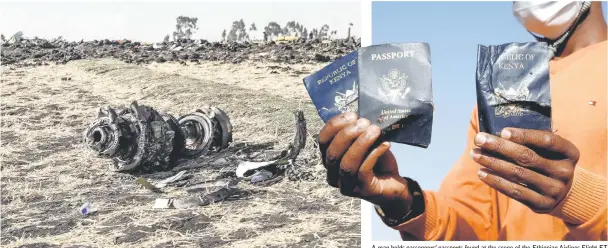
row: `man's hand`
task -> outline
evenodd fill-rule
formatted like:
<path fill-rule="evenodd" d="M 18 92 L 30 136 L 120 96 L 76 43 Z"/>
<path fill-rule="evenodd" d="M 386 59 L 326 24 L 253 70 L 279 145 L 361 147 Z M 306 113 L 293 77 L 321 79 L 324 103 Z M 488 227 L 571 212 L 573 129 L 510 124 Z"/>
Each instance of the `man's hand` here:
<path fill-rule="evenodd" d="M 411 201 L 406 180 L 400 177 L 396 161 L 390 149 L 390 142 L 385 142 L 376 147 L 372 147 L 382 132 L 378 126 L 373 125 L 366 119 L 359 119 L 355 113 L 346 113 L 337 116 L 328 121 L 319 134 L 319 142 L 323 163 L 327 171 L 327 181 L 329 185 L 339 188 L 343 195 L 361 198 L 379 206 L 402 205 L 410 206 Z"/>
<path fill-rule="evenodd" d="M 538 213 L 546 213 L 552 210 L 566 195 L 570 189 L 575 167 L 579 158 L 579 151 L 570 141 L 550 132 L 544 131 L 510 128 L 504 128 L 499 137 L 479 132 L 475 138 L 475 145 L 479 147 L 472 150 L 471 155 L 474 161 L 485 167 L 478 172 L 479 178 L 486 184 L 500 192 L 522 203 Z"/>

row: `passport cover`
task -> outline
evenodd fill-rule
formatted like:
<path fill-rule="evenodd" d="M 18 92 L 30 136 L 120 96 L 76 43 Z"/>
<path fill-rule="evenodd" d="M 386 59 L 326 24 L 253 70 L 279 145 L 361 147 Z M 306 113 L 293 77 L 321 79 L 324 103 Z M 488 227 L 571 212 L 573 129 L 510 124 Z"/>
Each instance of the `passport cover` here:
<path fill-rule="evenodd" d="M 478 112 L 480 131 L 496 135 L 500 135 L 501 130 L 506 127 L 510 127 L 551 131 L 551 106 L 549 76 L 549 61 L 553 57 L 546 42 L 530 42 L 528 43 L 511 43 L 487 46 L 479 45 L 476 75 L 476 81 Z"/>
<path fill-rule="evenodd" d="M 357 112 L 358 87 L 357 51 L 354 51 L 333 62 L 315 73 L 310 75 L 303 79 L 306 88 L 321 118 L 325 123 L 335 116 L 345 112 Z"/>
<path fill-rule="evenodd" d="M 359 79 L 359 117 L 368 119 L 371 123 L 379 126 L 383 130 L 378 142 L 387 141 L 401 143 L 426 148 L 430 144 L 432 131 L 433 112 L 434 110 L 432 92 L 430 48 L 428 43 L 393 43 L 360 48 L 358 57 Z"/>

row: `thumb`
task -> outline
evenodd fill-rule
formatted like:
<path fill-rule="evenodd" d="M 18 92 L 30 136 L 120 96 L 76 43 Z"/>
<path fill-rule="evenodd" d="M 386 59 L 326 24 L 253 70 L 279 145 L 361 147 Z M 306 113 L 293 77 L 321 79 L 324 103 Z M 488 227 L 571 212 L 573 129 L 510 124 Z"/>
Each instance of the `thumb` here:
<path fill-rule="evenodd" d="M 383 155 L 389 150 L 390 146 L 390 142 L 383 142 L 377 147 L 373 149 L 365 159 L 361 166 L 359 170 L 358 176 L 359 180 L 362 184 L 367 184 L 371 182 L 374 177 L 374 172 L 373 170 L 379 158 Z"/>
<path fill-rule="evenodd" d="M 380 157 L 378 162 L 376 163 L 379 165 L 374 168 L 374 172 L 384 174 L 382 175 L 391 174 L 395 174 L 395 172 L 398 176 L 398 167 L 396 163 L 396 160 L 393 153 L 389 151 L 387 152 L 386 152 Z"/>

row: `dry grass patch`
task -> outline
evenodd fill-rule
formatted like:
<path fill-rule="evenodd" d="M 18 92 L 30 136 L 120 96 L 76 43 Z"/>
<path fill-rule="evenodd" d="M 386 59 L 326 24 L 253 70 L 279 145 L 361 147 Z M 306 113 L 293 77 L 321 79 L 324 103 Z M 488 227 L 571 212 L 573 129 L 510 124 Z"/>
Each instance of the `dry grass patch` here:
<path fill-rule="evenodd" d="M 316 181 L 285 181 L 269 186 L 254 186 L 242 181 L 238 187 L 247 192 L 246 197 L 198 208 L 156 210 L 152 208 L 155 198 L 188 196 L 183 187 L 168 187 L 163 194 L 152 193 L 135 185 L 135 176 L 107 171 L 107 160 L 96 158 L 83 148 L 81 134 L 102 105 L 125 106 L 133 100 L 175 114 L 185 114 L 204 105 L 215 105 L 227 111 L 234 126 L 234 142 L 228 150 L 197 159 L 177 161 L 178 168 L 193 167 L 187 171 L 191 183 L 207 186 L 220 185 L 227 182 L 215 179 L 236 168 L 239 160 L 264 160 L 267 152 L 285 149 L 293 134 L 292 112 L 301 108 L 305 113 L 310 134 L 318 133 L 322 124 L 302 84 L 302 78 L 324 65 L 288 65 L 255 63 L 231 64 L 206 63 L 185 66 L 170 63 L 139 66 L 112 60 L 83 60 L 61 65 L 11 69 L 3 66 L 0 97 L 2 117 L 0 147 L 2 177 L 0 181 L 2 210 L 1 230 L 1 247 L 286 247 L 351 247 L 359 245 L 360 222 L 358 201 L 339 196 L 338 192 L 325 184 L 323 166 L 319 163 L 317 151 L 308 147 L 297 162 L 319 177 Z M 85 217 L 79 215 L 78 208 L 88 200 L 97 212 Z M 171 176 L 166 171 L 144 176 L 153 179 Z M 62 81 L 61 77 L 70 77 L 71 81 Z M 308 145 L 313 144 L 310 136 Z"/>

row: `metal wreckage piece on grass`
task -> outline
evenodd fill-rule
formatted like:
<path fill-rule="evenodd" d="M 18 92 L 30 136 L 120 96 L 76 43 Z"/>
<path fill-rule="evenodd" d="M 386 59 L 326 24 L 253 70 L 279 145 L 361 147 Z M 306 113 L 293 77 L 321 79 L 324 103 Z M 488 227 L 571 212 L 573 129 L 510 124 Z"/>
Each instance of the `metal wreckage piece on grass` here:
<path fill-rule="evenodd" d="M 91 123 L 84 133 L 85 146 L 96 152 L 102 157 L 110 158 L 114 161 L 110 166 L 110 170 L 123 172 L 136 170 L 147 171 L 168 169 L 172 165 L 172 161 L 180 157 L 193 158 L 200 156 L 210 151 L 217 151 L 227 148 L 232 139 L 232 126 L 229 118 L 223 110 L 215 107 L 204 108 L 178 118 L 166 113 L 161 113 L 150 107 L 133 102 L 128 108 L 119 110 L 108 107 L 100 109 L 97 119 Z"/>
<path fill-rule="evenodd" d="M 190 197 L 178 199 L 174 199 L 160 198 L 155 201 L 154 208 L 178 208 L 178 209 L 198 207 L 216 203 L 232 198 L 239 199 L 249 194 L 249 192 L 240 189 L 236 186 L 245 178 L 251 179 L 251 183 L 258 185 L 271 185 L 281 180 L 286 172 L 291 171 L 292 174 L 298 174 L 294 166 L 296 159 L 300 153 L 305 148 L 308 131 L 306 124 L 306 120 L 302 111 L 297 111 L 294 113 L 295 129 L 294 139 L 287 148 L 280 153 L 276 158 L 268 162 L 249 162 L 241 163 L 236 172 L 237 178 L 232 180 L 225 186 L 204 194 L 194 197 Z M 263 179 L 258 180 L 254 180 L 257 174 Z M 292 179 L 296 180 L 300 177 L 295 177 L 288 176 Z M 270 175 L 261 176 L 262 173 Z"/>
<path fill-rule="evenodd" d="M 283 175 L 287 172 L 291 172 L 288 176 L 290 179 L 297 180 L 299 173 L 294 165 L 297 157 L 305 147 L 306 143 L 307 131 L 306 120 L 302 111 L 295 111 L 294 116 L 295 128 L 293 141 L 280 154 L 269 161 L 263 162 L 255 162 L 243 161 L 238 166 L 235 173 L 238 178 L 246 178 L 251 177 L 251 182 L 254 183 L 262 182 Z"/>

